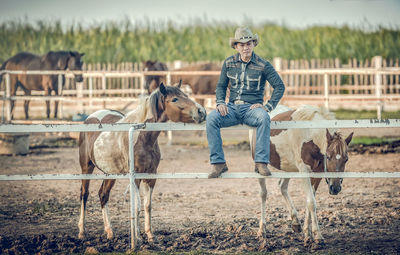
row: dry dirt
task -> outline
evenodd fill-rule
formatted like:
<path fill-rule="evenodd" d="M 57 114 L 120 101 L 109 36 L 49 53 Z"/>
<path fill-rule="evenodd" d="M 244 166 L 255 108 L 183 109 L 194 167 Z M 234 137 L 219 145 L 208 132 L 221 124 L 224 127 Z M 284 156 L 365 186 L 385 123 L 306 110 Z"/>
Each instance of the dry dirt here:
<path fill-rule="evenodd" d="M 317 213 L 325 244 L 317 249 L 303 245 L 303 235 L 292 231 L 289 225 L 288 213 L 279 191 L 277 179 L 267 180 L 268 195 L 267 208 L 267 237 L 259 240 L 256 235 L 260 213 L 258 181 L 254 179 L 226 180 L 158 180 L 153 195 L 153 229 L 158 241 L 149 245 L 142 231 L 144 242 L 139 251 L 156 252 L 165 251 L 211 253 L 234 254 L 249 252 L 269 252 L 281 254 L 305 253 L 400 254 L 400 184 L 398 179 L 344 179 L 342 191 L 336 196 L 330 196 L 323 180 L 317 194 Z M 130 233 L 128 217 L 129 207 L 123 198 L 128 182 L 120 180 L 112 191 L 109 204 L 115 238 L 109 242 L 104 234 L 100 206 L 97 194 L 101 181 L 92 181 L 87 213 L 87 240 L 78 240 L 78 229 L 80 181 L 13 181 L 0 183 L 0 254 L 17 254 L 36 253 L 45 254 L 60 253 L 65 254 L 95 251 L 104 252 L 126 252 L 129 248 Z M 78 151 L 76 147 L 62 148 L 57 146 L 44 149 L 43 136 L 32 134 L 31 143 L 37 143 L 27 156 L 0 156 L 0 174 L 12 174 L 79 173 Z M 198 137 L 187 131 L 174 134 L 174 145 L 167 146 L 165 137 L 160 137 L 162 156 L 159 172 L 209 172 L 208 150 L 204 146 L 205 136 Z M 374 154 L 369 153 L 359 154 L 352 151 L 346 171 L 376 171 L 395 172 L 400 171 L 400 153 Z M 246 132 L 228 130 L 224 133 L 226 158 L 231 172 L 253 171 L 250 152 L 246 146 L 231 145 L 238 141 L 246 139 Z M 304 192 L 298 188 L 300 180 L 292 180 L 289 191 L 299 211 L 299 217 L 304 218 Z M 143 232 L 143 217 L 141 223 Z"/>

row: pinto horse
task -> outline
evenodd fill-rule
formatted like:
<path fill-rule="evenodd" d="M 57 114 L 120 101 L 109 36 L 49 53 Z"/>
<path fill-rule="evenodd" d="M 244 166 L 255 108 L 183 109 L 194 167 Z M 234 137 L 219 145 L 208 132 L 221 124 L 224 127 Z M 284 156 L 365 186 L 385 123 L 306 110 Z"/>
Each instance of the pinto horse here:
<path fill-rule="evenodd" d="M 288 129 L 286 130 L 280 129 L 271 130 L 270 151 L 270 165 L 279 170 L 290 172 L 343 172 L 348 158 L 348 145 L 352 139 L 353 133 L 344 139 L 341 134 L 332 129 Z M 324 240 L 319 227 L 316 214 L 316 206 L 315 193 L 322 178 L 307 178 L 303 180 L 303 188 L 306 194 L 307 199 L 306 206 L 306 212 L 303 230 L 305 237 L 304 242 L 307 244 L 313 241 L 317 244 L 322 243 Z M 290 110 L 279 114 L 271 119 L 275 121 L 287 121 L 291 120 L 298 121 L 313 120 L 311 121 L 326 120 L 331 120 L 335 119 L 334 114 L 322 108 L 317 108 L 310 106 L 304 106 L 296 110 Z M 297 215 L 296 209 L 287 191 L 290 178 L 282 179 L 279 182 L 282 194 L 289 209 L 292 220 L 292 228 L 296 231 L 300 232 L 300 224 Z M 261 216 L 258 234 L 260 236 L 264 236 L 266 232 L 266 219 L 265 215 L 267 192 L 264 177 L 258 180 L 261 188 Z M 330 194 L 336 195 L 341 191 L 342 178 L 326 178 Z M 254 158 L 256 136 L 254 131 L 253 133 L 251 147 L 252 154 Z"/>
<path fill-rule="evenodd" d="M 125 116 L 120 112 L 108 110 L 100 110 L 90 115 L 84 123 L 138 123 L 165 122 L 169 120 L 175 122 L 194 123 L 199 123 L 205 120 L 206 114 L 205 110 L 202 106 L 188 98 L 180 89 L 180 83 L 178 87 L 165 86 L 161 83 L 158 89 L 152 92 L 150 96 L 144 98 L 136 109 L 130 112 Z M 95 167 L 106 174 L 129 173 L 129 141 L 127 132 L 81 132 L 79 139 L 79 160 L 83 174 L 92 174 Z M 160 149 L 157 141 L 160 131 L 140 131 L 134 141 L 134 154 L 135 163 L 134 167 L 136 173 L 156 173 L 161 157 Z M 108 239 L 113 238 L 113 232 L 108 211 L 108 202 L 111 189 L 115 183 L 115 180 L 104 180 L 100 188 L 99 193 L 100 201 L 103 215 L 104 227 Z M 138 188 L 143 181 L 145 193 L 144 209 L 145 215 L 145 232 L 149 241 L 153 242 L 153 236 L 151 228 L 151 200 L 152 192 L 156 182 L 156 179 L 147 179 L 143 180 L 135 180 Z M 81 208 L 79 224 L 79 238 L 83 239 L 85 235 L 85 218 L 86 204 L 89 193 L 89 180 L 82 180 L 81 193 L 80 197 L 81 201 Z M 136 218 L 137 222 L 139 218 L 139 210 L 136 206 Z M 142 239 L 138 235 L 136 240 Z M 140 231 L 135 231 L 137 235 Z"/>
<path fill-rule="evenodd" d="M 82 70 L 82 63 L 81 58 L 85 54 L 73 51 L 57 51 L 55 52 L 51 51 L 43 56 L 39 56 L 26 52 L 22 52 L 15 55 L 2 64 L 1 70 L 12 70 L 17 71 L 21 70 L 25 71 L 32 70 Z M 57 96 L 58 94 L 58 75 L 37 75 L 15 74 L 10 74 L 10 80 L 11 88 L 10 95 L 14 97 L 19 86 L 23 91 L 26 96 L 31 95 L 31 90 L 42 90 L 45 92 L 45 96 L 51 95 L 51 91 L 54 91 Z M 29 120 L 29 100 L 24 101 L 25 118 Z M 50 118 L 50 101 L 46 99 L 46 110 L 47 118 Z M 54 118 L 57 118 L 58 101 L 55 102 Z M 11 104 L 11 117 L 13 120 L 13 110 L 15 102 L 12 99 Z M 76 82 L 82 82 L 82 75 L 76 75 L 75 78 Z M 65 81 L 64 75 L 62 77 L 62 85 Z"/>

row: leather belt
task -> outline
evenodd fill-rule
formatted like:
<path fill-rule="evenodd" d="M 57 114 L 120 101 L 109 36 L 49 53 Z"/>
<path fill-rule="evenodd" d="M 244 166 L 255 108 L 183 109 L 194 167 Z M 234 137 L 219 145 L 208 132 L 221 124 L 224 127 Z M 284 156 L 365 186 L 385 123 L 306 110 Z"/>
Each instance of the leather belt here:
<path fill-rule="evenodd" d="M 245 104 L 248 103 L 242 100 L 236 100 L 233 102 L 235 105 L 240 104 Z"/>

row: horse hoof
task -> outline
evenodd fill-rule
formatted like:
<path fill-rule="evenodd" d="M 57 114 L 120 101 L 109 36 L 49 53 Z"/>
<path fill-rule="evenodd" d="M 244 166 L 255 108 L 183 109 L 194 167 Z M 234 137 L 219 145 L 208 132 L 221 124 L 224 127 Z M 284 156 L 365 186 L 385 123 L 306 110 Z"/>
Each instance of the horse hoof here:
<path fill-rule="evenodd" d="M 323 247 L 325 243 L 323 239 L 316 239 L 311 245 L 311 249 L 313 250 L 317 250 L 322 248 Z"/>
<path fill-rule="evenodd" d="M 305 247 L 309 247 L 312 243 L 312 239 L 310 237 L 306 237 L 304 240 L 304 245 Z"/>
<path fill-rule="evenodd" d="M 301 232 L 301 228 L 300 224 L 292 224 L 291 226 L 293 231 L 297 233 L 300 233 Z"/>

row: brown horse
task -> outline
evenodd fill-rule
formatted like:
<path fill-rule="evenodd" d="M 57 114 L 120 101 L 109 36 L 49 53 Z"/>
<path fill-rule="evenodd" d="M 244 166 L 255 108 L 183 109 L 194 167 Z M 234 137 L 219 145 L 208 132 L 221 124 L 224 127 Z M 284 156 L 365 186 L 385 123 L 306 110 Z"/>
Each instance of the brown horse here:
<path fill-rule="evenodd" d="M 343 172 L 348 158 L 348 145 L 352 138 L 353 132 L 347 138 L 343 139 L 342 135 L 334 130 L 314 129 L 298 129 L 276 130 L 271 130 L 270 153 L 270 165 L 279 170 L 290 172 Z M 324 242 L 319 227 L 316 214 L 316 206 L 315 193 L 321 180 L 320 178 L 312 179 L 303 179 L 303 188 L 307 197 L 305 219 L 303 229 L 305 237 L 305 245 L 313 241 L 317 244 Z M 296 110 L 292 110 L 281 113 L 275 116 L 272 120 L 277 121 L 288 121 L 292 120 L 299 121 L 310 120 L 314 121 L 335 119 L 333 113 L 326 110 L 308 106 L 304 106 Z M 292 220 L 292 228 L 296 231 L 300 231 L 300 225 L 294 205 L 287 191 L 288 187 L 289 179 L 281 179 L 280 184 L 281 192 L 289 209 Z M 258 235 L 263 236 L 266 231 L 265 206 L 267 194 L 265 183 L 265 179 L 260 179 L 262 210 Z M 327 178 L 330 194 L 336 195 L 341 191 L 342 178 Z M 254 158 L 255 142 L 255 131 L 253 133 L 251 150 Z"/>
<path fill-rule="evenodd" d="M 19 53 L 4 62 L 0 70 L 21 70 L 25 71 L 30 70 L 82 70 L 82 64 L 81 57 L 85 54 L 83 53 L 68 51 L 57 51 L 55 52 L 51 51 L 43 56 L 39 56 L 26 52 Z M 26 96 L 31 95 L 31 90 L 43 90 L 46 96 L 51 95 L 51 91 L 54 91 L 57 96 L 58 94 L 58 75 L 37 75 L 15 74 L 11 74 L 10 79 L 11 91 L 10 95 L 14 97 L 19 86 L 23 90 Z M 28 109 L 30 100 L 24 100 L 25 119 L 29 119 Z M 46 113 L 48 119 L 50 116 L 50 101 L 46 99 Z M 55 102 L 54 118 L 57 118 L 58 101 Z M 82 75 L 76 75 L 75 80 L 80 83 L 83 80 Z M 11 118 L 13 118 L 13 110 L 15 102 L 12 99 L 11 104 Z M 65 82 L 65 78 L 63 74 L 62 79 L 63 79 L 62 84 Z"/>
<path fill-rule="evenodd" d="M 158 87 L 161 82 L 166 83 L 165 76 L 153 75 L 155 76 L 150 75 L 145 77 L 145 84 L 144 86 L 148 93 L 149 94 L 151 94 L 154 90 L 158 88 Z M 144 63 L 144 71 L 166 71 L 168 70 L 167 65 L 163 63 L 158 61 L 153 61 L 149 60 Z"/>
<path fill-rule="evenodd" d="M 188 123 L 192 122 L 199 123 L 205 120 L 206 113 L 204 108 L 190 99 L 181 91 L 179 87 L 165 86 L 161 83 L 159 89 L 153 91 L 151 95 L 143 99 L 140 105 L 134 110 L 130 112 L 125 116 L 121 113 L 115 111 L 105 110 L 98 111 L 90 115 L 84 123 L 134 123 L 165 122 L 169 120 L 175 122 L 183 122 Z M 80 134 L 79 143 L 79 156 L 81 168 L 83 174 L 92 174 L 95 167 L 105 173 L 125 173 L 129 172 L 129 167 L 128 163 L 129 159 L 129 144 L 127 132 L 90 132 Z M 135 163 L 134 167 L 136 173 L 156 173 L 161 158 L 160 149 L 157 141 L 160 131 L 144 131 L 139 133 L 134 142 Z M 145 195 L 144 207 L 145 215 L 145 232 L 149 241 L 153 241 L 153 236 L 151 228 L 151 195 L 156 182 L 155 178 L 154 179 L 136 180 L 137 188 L 143 180 Z M 116 180 L 104 180 L 100 188 L 99 193 L 104 223 L 104 229 L 109 240 L 113 237 L 113 233 L 109 217 L 107 204 L 111 190 Z M 84 238 L 84 233 L 86 202 L 89 194 L 89 180 L 82 180 L 81 195 L 81 211 L 79 223 L 79 238 Z M 139 215 L 139 211 L 136 206 L 136 220 L 138 221 Z M 136 239 L 140 240 L 139 235 Z"/>
<path fill-rule="evenodd" d="M 171 82 L 176 83 L 182 79 L 182 83 L 190 85 L 194 95 L 200 95 L 215 94 L 216 86 L 218 82 L 219 76 L 217 75 L 171 75 Z M 207 63 L 205 64 L 199 64 L 191 65 L 175 70 L 176 71 L 221 71 L 221 66 L 211 63 Z"/>
<path fill-rule="evenodd" d="M 181 79 L 183 84 L 187 84 L 192 88 L 192 93 L 196 95 L 200 95 L 215 94 L 216 87 L 219 77 L 218 75 L 171 75 L 171 84 L 178 83 Z M 221 67 L 215 64 L 211 63 L 204 64 L 199 64 L 191 65 L 178 69 L 173 71 L 220 71 Z M 167 71 L 168 69 L 164 63 L 156 61 L 146 61 L 144 71 Z M 157 88 L 158 82 L 164 77 L 156 76 L 146 76 L 146 83 L 145 87 L 148 91 L 150 93 Z"/>

